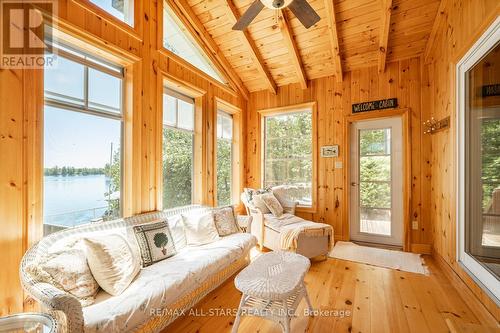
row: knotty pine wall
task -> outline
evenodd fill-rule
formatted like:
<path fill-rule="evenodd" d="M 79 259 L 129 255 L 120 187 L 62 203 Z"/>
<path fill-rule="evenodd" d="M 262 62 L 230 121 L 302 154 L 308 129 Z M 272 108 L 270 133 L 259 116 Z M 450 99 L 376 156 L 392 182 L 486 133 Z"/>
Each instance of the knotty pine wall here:
<path fill-rule="evenodd" d="M 274 95 L 266 91 L 251 93 L 247 111 L 247 157 L 245 169 L 247 186 L 261 188 L 261 158 L 258 154 L 258 110 L 316 101 L 318 110 L 317 133 L 318 146 L 338 144 L 340 149 L 340 158 L 318 158 L 317 180 L 317 209 L 315 213 L 302 213 L 303 217 L 330 224 L 334 227 L 336 239 L 349 239 L 347 213 L 348 203 L 343 200 L 345 170 L 349 165 L 349 161 L 344 161 L 342 155 L 345 148 L 344 135 L 345 117 L 351 114 L 352 103 L 398 97 L 399 108 L 411 108 L 411 147 L 412 151 L 411 180 L 411 218 L 419 222 L 419 230 L 410 230 L 411 251 L 430 253 L 432 238 L 432 228 L 430 214 L 430 150 L 431 144 L 429 136 L 422 133 L 421 84 L 421 62 L 420 57 L 389 63 L 384 74 L 379 74 L 376 67 L 365 68 L 345 73 L 343 83 L 337 83 L 334 77 L 328 77 L 312 80 L 307 90 L 302 90 L 299 84 L 293 84 L 279 88 L 278 94 Z M 333 164 L 337 161 L 343 162 L 343 169 L 335 169 Z M 335 208 L 337 198 L 341 204 Z"/>
<path fill-rule="evenodd" d="M 456 64 L 500 13 L 500 3 L 496 0 L 447 0 L 443 15 L 443 22 L 437 32 L 433 50 L 423 71 L 423 100 L 423 107 L 430 110 L 433 118 L 440 119 L 451 115 L 451 126 L 450 130 L 437 133 L 431 136 L 432 152 L 431 156 L 432 174 L 430 198 L 430 213 L 433 229 L 433 252 L 435 256 L 449 266 L 466 282 L 473 292 L 496 318 L 500 321 L 500 309 L 478 286 L 456 262 L 456 181 L 456 127 L 455 78 Z"/>
<path fill-rule="evenodd" d="M 130 174 L 130 183 L 124 184 L 127 188 L 127 215 L 156 210 L 161 202 L 158 190 L 161 183 L 161 94 L 162 76 L 168 76 L 172 80 L 202 92 L 203 122 L 203 144 L 207 153 L 202 158 L 206 181 L 204 201 L 208 204 L 213 203 L 214 170 L 213 145 L 216 97 L 244 110 L 247 102 L 238 94 L 197 72 L 166 50 L 161 50 L 161 5 L 155 0 L 136 0 L 136 29 L 131 28 L 118 22 L 86 0 L 59 0 L 59 15 L 57 19 L 60 29 L 84 41 L 89 45 L 99 47 L 130 64 L 127 68 L 126 75 L 130 80 L 128 101 L 133 113 L 126 122 L 131 134 L 127 139 L 133 149 L 125 153 L 126 168 Z M 0 69 L 0 269 L 0 316 L 34 309 L 35 304 L 23 293 L 19 279 L 19 265 L 24 252 L 42 236 L 43 170 L 42 158 L 43 98 L 43 70 L 14 70 Z"/>

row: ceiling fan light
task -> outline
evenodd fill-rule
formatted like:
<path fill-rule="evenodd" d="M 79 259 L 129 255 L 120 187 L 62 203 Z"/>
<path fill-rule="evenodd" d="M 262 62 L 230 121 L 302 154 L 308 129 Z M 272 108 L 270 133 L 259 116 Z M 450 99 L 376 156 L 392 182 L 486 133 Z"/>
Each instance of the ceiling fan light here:
<path fill-rule="evenodd" d="M 260 0 L 265 7 L 272 9 L 279 9 L 287 7 L 293 0 Z"/>

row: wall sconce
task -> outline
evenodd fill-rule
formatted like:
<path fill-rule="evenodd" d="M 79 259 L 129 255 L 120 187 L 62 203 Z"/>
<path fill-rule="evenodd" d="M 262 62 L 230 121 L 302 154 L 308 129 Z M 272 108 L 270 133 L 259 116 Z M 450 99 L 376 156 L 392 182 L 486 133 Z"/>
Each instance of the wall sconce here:
<path fill-rule="evenodd" d="M 423 122 L 424 130 L 424 134 L 433 134 L 439 131 L 446 129 L 448 129 L 450 125 L 450 118 L 449 116 L 447 117 L 442 119 L 438 121 L 435 120 L 434 117 L 428 120 Z"/>

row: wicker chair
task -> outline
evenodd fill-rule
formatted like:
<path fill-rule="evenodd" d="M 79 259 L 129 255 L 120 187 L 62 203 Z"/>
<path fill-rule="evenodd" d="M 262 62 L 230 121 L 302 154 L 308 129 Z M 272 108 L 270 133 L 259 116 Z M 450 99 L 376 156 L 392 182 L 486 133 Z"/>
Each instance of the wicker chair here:
<path fill-rule="evenodd" d="M 52 245 L 65 238 L 91 232 L 112 230 L 145 223 L 161 218 L 166 218 L 195 209 L 210 209 L 199 206 L 189 206 L 161 212 L 148 213 L 129 218 L 119 219 L 119 220 L 86 225 L 58 232 L 45 237 L 36 245 L 26 252 L 22 260 L 20 268 L 20 277 L 23 287 L 29 295 L 39 303 L 44 311 L 50 314 L 57 320 L 60 332 L 85 332 L 85 327 L 83 309 L 79 301 L 74 296 L 47 283 L 41 283 L 29 274 L 27 268 L 29 264 L 36 263 L 41 258 L 47 255 L 48 251 Z M 209 293 L 249 263 L 249 256 L 247 252 L 240 258 L 220 271 L 206 278 L 203 283 L 189 293 L 176 300 L 175 304 L 169 304 L 167 308 L 180 310 L 163 316 L 152 317 L 138 327 L 134 327 L 133 331 L 150 332 L 160 331 L 176 319 L 183 310 L 188 310 Z"/>

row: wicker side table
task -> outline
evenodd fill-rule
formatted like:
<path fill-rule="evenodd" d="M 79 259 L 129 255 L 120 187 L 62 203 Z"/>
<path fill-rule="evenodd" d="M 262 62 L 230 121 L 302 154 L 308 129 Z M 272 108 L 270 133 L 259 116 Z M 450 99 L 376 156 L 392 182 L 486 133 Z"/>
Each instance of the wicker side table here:
<path fill-rule="evenodd" d="M 239 273 L 235 279 L 235 285 L 237 289 L 243 293 L 232 330 L 233 333 L 238 331 L 241 315 L 248 315 L 256 316 L 272 320 L 281 325 L 285 333 L 290 333 L 290 323 L 291 319 L 295 314 L 297 307 L 301 300 L 305 298 L 309 309 L 309 313 L 313 313 L 313 311 L 304 281 L 304 277 L 310 266 L 310 261 L 306 257 L 290 252 L 276 251 L 263 254 L 254 261 L 247 267 Z"/>

